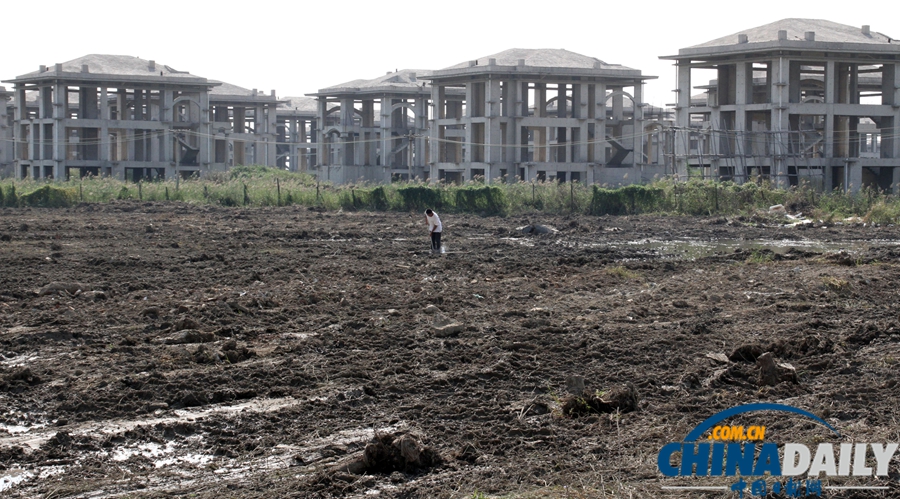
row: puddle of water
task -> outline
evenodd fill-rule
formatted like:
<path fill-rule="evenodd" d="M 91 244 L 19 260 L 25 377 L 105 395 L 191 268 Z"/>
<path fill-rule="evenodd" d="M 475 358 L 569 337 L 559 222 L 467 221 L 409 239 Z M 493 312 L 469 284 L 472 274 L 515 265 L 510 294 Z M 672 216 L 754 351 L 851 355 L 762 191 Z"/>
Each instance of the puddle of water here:
<path fill-rule="evenodd" d="M 12 434 L 6 437 L 0 437 L 0 447 L 17 445 L 32 449 L 37 449 L 59 431 L 66 431 L 73 435 L 106 434 L 114 434 L 131 430 L 142 425 L 171 424 L 186 421 L 202 419 L 212 416 L 233 414 L 245 411 L 252 412 L 273 412 L 294 405 L 299 404 L 303 401 L 290 397 L 266 399 L 254 399 L 241 404 L 212 406 L 196 409 L 179 409 L 171 411 L 168 415 L 138 419 L 126 420 L 118 419 L 99 422 L 92 422 L 40 431 L 34 431 Z"/>
<path fill-rule="evenodd" d="M 696 259 L 718 254 L 729 254 L 739 249 L 747 251 L 760 250 L 769 250 L 777 254 L 786 254 L 792 249 L 828 253 L 843 251 L 856 252 L 863 251 L 872 246 L 900 245 L 900 241 L 885 240 L 875 241 L 848 241 L 836 242 L 816 240 L 753 240 L 721 239 L 709 241 L 688 239 L 680 240 L 663 240 L 646 239 L 636 241 L 614 242 L 597 246 L 605 246 L 615 248 L 645 249 L 664 256 L 687 259 Z"/>
<path fill-rule="evenodd" d="M 696 239 L 680 239 L 674 240 L 648 239 L 581 244 L 563 239 L 556 239 L 553 243 L 571 247 L 606 247 L 618 249 L 643 250 L 662 257 L 681 259 L 696 259 L 719 254 L 729 254 L 739 249 L 747 251 L 760 250 L 769 250 L 777 254 L 785 254 L 793 249 L 825 253 L 844 251 L 852 253 L 861 252 L 875 246 L 900 246 L 900 240 L 890 240 L 840 241 L 839 242 L 816 240 L 771 240 L 763 239 L 755 240 L 733 239 L 702 240 Z M 533 239 L 528 238 L 507 237 L 500 239 L 528 247 L 534 247 Z"/>
<path fill-rule="evenodd" d="M 14 469 L 15 470 L 9 470 L 2 475 L 0 475 L 0 492 L 4 491 L 29 479 L 35 475 L 32 472 Z"/>
<path fill-rule="evenodd" d="M 43 424 L 37 424 L 32 426 L 14 425 L 9 425 L 0 423 L 0 431 L 5 431 L 12 435 L 23 433 L 27 433 L 33 429 L 38 429 L 43 428 L 47 425 Z"/>

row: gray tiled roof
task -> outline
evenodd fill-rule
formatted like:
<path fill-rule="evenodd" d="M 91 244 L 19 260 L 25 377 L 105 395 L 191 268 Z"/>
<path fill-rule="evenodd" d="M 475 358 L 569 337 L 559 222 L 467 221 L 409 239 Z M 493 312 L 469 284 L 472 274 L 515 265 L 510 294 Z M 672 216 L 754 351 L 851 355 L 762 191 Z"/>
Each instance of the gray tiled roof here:
<path fill-rule="evenodd" d="M 416 91 L 424 86 L 429 87 L 428 83 L 420 78 L 430 75 L 433 71 L 427 70 L 405 69 L 389 73 L 374 79 L 359 79 L 321 89 L 315 94 L 309 95 L 330 95 L 342 93 L 358 93 L 390 91 Z"/>
<path fill-rule="evenodd" d="M 156 61 L 151 71 L 150 61 L 132 56 L 122 55 L 90 54 L 61 64 L 63 72 L 72 73 L 81 73 L 83 65 L 87 65 L 89 73 L 101 75 L 132 76 L 157 76 L 172 77 L 201 78 L 186 71 L 179 71 Z M 18 77 L 19 78 L 27 78 L 41 75 L 41 71 L 35 71 Z M 53 72 L 55 65 L 48 65 L 47 70 Z"/>
<path fill-rule="evenodd" d="M 496 59 L 496 64 L 502 66 L 517 66 L 520 59 L 524 59 L 526 66 L 534 67 L 553 68 L 588 69 L 632 69 L 621 65 L 607 63 L 596 58 L 587 56 L 562 49 L 529 49 L 513 48 L 495 54 L 477 58 L 477 65 L 484 66 L 488 64 L 490 59 Z M 466 61 L 461 63 L 444 69 L 445 70 L 469 68 L 470 62 Z"/>
<path fill-rule="evenodd" d="M 778 31 L 783 30 L 787 31 L 787 40 L 804 41 L 806 32 L 815 32 L 815 42 L 848 43 L 881 44 L 886 45 L 892 43 L 890 38 L 880 33 L 874 32 L 865 35 L 860 27 L 845 25 L 826 20 L 794 18 L 788 18 L 764 25 L 744 30 L 734 34 L 712 40 L 689 48 L 719 47 L 738 44 L 738 34 L 747 35 L 748 43 L 754 43 L 778 41 Z"/>
<path fill-rule="evenodd" d="M 279 105 L 277 110 L 278 112 L 285 111 L 294 111 L 298 113 L 306 113 L 317 114 L 317 101 L 315 98 L 299 96 L 301 97 L 292 97 L 288 96 L 281 99 L 284 102 Z"/>

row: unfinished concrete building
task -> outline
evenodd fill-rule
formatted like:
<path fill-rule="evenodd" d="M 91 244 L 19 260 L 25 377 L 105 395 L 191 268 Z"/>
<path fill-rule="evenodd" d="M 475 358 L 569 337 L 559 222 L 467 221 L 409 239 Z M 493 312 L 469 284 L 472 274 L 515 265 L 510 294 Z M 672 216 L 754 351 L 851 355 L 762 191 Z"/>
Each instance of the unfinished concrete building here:
<path fill-rule="evenodd" d="M 5 87 L 0 86 L 0 178 L 4 178 L 14 176 L 14 141 L 12 121 L 14 110 L 12 106 L 12 94 L 7 91 Z"/>
<path fill-rule="evenodd" d="M 389 182 L 393 179 L 427 178 L 430 171 L 428 163 L 428 102 L 432 91 L 424 80 L 427 71 L 407 69 L 389 73 L 379 78 L 368 80 L 357 80 L 322 89 L 311 95 L 318 99 L 318 129 L 317 137 L 318 147 L 316 173 L 319 178 L 339 183 L 362 181 L 377 182 Z"/>
<path fill-rule="evenodd" d="M 17 146 L 15 154 L 16 174 L 19 178 L 66 178 L 71 174 L 108 175 L 123 179 L 166 178 L 199 174 L 209 163 L 208 148 L 202 146 L 211 133 L 207 112 L 209 106 L 209 89 L 216 85 L 203 78 L 137 57 L 112 55 L 89 55 L 49 68 L 42 65 L 38 71 L 14 78 L 15 112 L 13 123 Z M 37 102 L 35 107 L 28 106 L 28 101 Z"/>
<path fill-rule="evenodd" d="M 698 176 L 742 182 L 766 177 L 782 187 L 807 183 L 827 191 L 837 188 L 854 191 L 866 186 L 897 192 L 900 185 L 900 142 L 897 138 L 897 127 L 900 122 L 900 42 L 870 30 L 869 26 L 855 27 L 822 20 L 786 19 L 680 50 L 677 55 L 662 57 L 676 61 L 678 78 L 676 124 L 669 141 L 674 173 L 681 179 Z M 693 88 L 706 91 L 702 96 L 691 96 Z M 694 83 L 698 75 L 702 85 Z"/>
<path fill-rule="evenodd" d="M 499 179 L 578 181 L 588 183 L 632 183 L 662 171 L 662 167 L 653 163 L 645 155 L 645 119 L 643 115 L 642 86 L 651 76 L 642 76 L 641 71 L 560 49 L 512 49 L 434 72 L 425 78 L 432 82 L 433 119 L 431 129 L 432 146 L 429 166 L 433 177 L 452 182 L 483 178 L 487 182 Z M 625 104 L 629 100 L 632 113 L 627 117 Z M 462 101 L 455 96 L 464 93 Z"/>
<path fill-rule="evenodd" d="M 277 120 L 277 167 L 296 172 L 309 172 L 311 166 L 316 166 L 317 114 L 318 107 L 316 99 L 309 97 L 284 97 L 276 112 Z"/>
<path fill-rule="evenodd" d="M 213 135 L 210 139 L 211 147 L 212 171 L 223 171 L 230 167 L 242 165 L 261 165 L 275 167 L 277 160 L 277 128 L 276 110 L 284 101 L 278 100 L 273 89 L 268 95 L 255 89 L 250 90 L 224 82 L 215 82 L 219 84 L 212 88 L 209 95 L 211 128 Z"/>

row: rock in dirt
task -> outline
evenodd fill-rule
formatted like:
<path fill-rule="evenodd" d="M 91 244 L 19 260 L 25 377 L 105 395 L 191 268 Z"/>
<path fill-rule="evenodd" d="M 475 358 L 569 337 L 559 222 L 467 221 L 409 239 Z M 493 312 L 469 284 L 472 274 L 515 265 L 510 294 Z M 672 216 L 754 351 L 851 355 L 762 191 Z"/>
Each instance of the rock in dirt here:
<path fill-rule="evenodd" d="M 176 332 L 184 330 L 193 329 L 198 329 L 202 326 L 198 322 L 190 318 L 182 318 L 175 321 L 171 328 L 171 332 Z"/>
<path fill-rule="evenodd" d="M 516 228 L 524 234 L 535 235 L 553 234 L 558 232 L 558 230 L 550 226 L 541 225 L 537 224 L 532 224 L 522 227 Z"/>
<path fill-rule="evenodd" d="M 566 379 L 567 390 L 570 394 L 577 395 L 584 393 L 585 388 L 584 377 L 582 376 L 572 375 L 574 376 L 568 376 Z"/>
<path fill-rule="evenodd" d="M 782 382 L 798 383 L 796 370 L 792 365 L 784 363 L 776 364 L 774 356 L 771 352 L 767 352 L 758 357 L 757 362 L 760 369 L 758 382 L 759 386 L 774 386 Z"/>
<path fill-rule="evenodd" d="M 356 474 L 373 473 L 390 474 L 394 472 L 405 472 L 431 468 L 441 463 L 443 459 L 435 450 L 421 443 L 421 439 L 411 434 L 377 434 L 366 446 L 362 456 L 341 464 L 334 469 L 335 472 L 348 472 Z"/>
<path fill-rule="evenodd" d="M 57 294 L 63 292 L 73 295 L 81 291 L 91 291 L 90 286 L 76 282 L 51 282 L 37 291 L 38 296 L 43 296 L 51 294 Z"/>
<path fill-rule="evenodd" d="M 108 299 L 106 293 L 102 291 L 88 291 L 80 294 L 80 298 L 91 301 L 102 300 Z"/>
<path fill-rule="evenodd" d="M 619 412 L 625 413 L 637 410 L 639 401 L 639 395 L 636 388 L 633 384 L 629 383 L 625 386 L 613 388 L 607 392 L 590 392 L 585 390 L 581 396 L 569 396 L 562 401 L 562 413 L 566 416 L 573 417 L 590 414 Z"/>
<path fill-rule="evenodd" d="M 436 314 L 441 312 L 439 308 L 433 304 L 429 304 L 429 305 L 425 307 L 424 312 L 427 314 Z"/>
<path fill-rule="evenodd" d="M 204 343 L 215 341 L 216 338 L 214 334 L 210 332 L 203 332 L 193 329 L 188 329 L 176 332 L 163 338 L 163 343 L 172 345 L 173 344 L 181 344 Z"/>
<path fill-rule="evenodd" d="M 455 335 L 464 330 L 465 326 L 462 324 L 447 318 L 440 314 L 436 314 L 433 324 L 433 330 L 438 337 L 447 337 Z"/>
<path fill-rule="evenodd" d="M 161 309 L 155 306 L 151 306 L 144 309 L 139 314 L 146 317 L 154 318 L 158 317 L 161 313 Z"/>

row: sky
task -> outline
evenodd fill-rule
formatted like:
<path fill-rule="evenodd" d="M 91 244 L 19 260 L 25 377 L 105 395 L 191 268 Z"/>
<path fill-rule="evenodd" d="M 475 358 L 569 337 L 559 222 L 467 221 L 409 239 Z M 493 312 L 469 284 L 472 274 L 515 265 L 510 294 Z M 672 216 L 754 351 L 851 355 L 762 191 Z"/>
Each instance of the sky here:
<path fill-rule="evenodd" d="M 900 2 L 878 0 L 860 8 L 851 8 L 852 2 L 825 0 L 816 3 L 760 0 L 743 2 L 609 1 L 522 2 L 454 0 L 450 2 L 370 1 L 288 1 L 258 0 L 251 2 L 160 0 L 152 2 L 101 1 L 65 2 L 50 0 L 42 2 L 5 2 L 0 11 L 0 36 L 7 50 L 0 55 L 0 79 L 5 80 L 92 53 L 136 56 L 197 75 L 267 92 L 274 89 L 279 97 L 299 96 L 354 79 L 371 79 L 397 69 L 439 69 L 513 48 L 554 48 L 567 50 L 640 70 L 645 75 L 658 76 L 644 86 L 645 101 L 658 107 L 674 101 L 675 71 L 671 61 L 661 61 L 658 56 L 673 55 L 680 49 L 789 17 L 823 19 L 854 26 L 870 25 L 872 30 L 900 38 Z M 16 33 L 15 26 L 27 27 L 25 33 Z"/>

